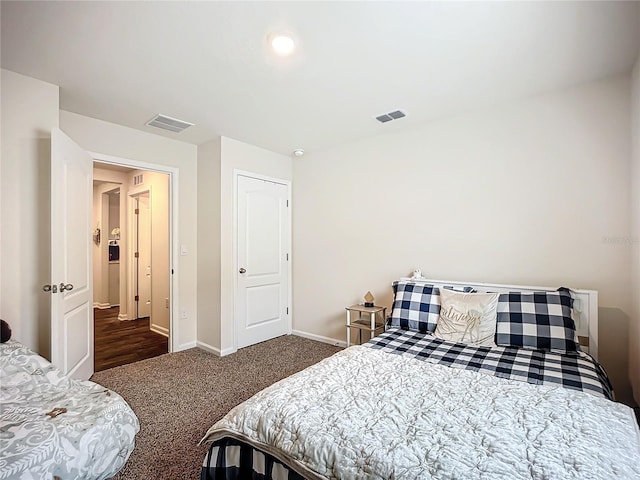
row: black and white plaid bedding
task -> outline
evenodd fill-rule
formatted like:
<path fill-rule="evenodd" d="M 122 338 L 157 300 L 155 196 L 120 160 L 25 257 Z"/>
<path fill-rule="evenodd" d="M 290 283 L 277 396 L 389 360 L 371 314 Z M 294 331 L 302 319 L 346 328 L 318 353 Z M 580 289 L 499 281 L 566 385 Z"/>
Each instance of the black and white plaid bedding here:
<path fill-rule="evenodd" d="M 238 440 L 230 438 L 224 438 L 212 444 L 205 458 L 201 472 L 201 480 L 231 480 L 235 479 L 268 480 L 304 480 L 302 476 L 287 467 L 272 456 Z"/>
<path fill-rule="evenodd" d="M 542 385 L 558 385 L 609 399 L 613 398 L 612 388 L 602 367 L 583 351 L 565 355 L 512 347 L 478 347 L 441 340 L 427 334 L 392 327 L 386 332 L 364 344 L 367 347 L 452 367 L 472 370 L 503 378 Z M 228 437 L 213 442 L 204 460 L 200 480 L 232 480 L 236 479 L 275 480 L 300 480 L 304 478 L 270 455 L 240 441 Z"/>
<path fill-rule="evenodd" d="M 502 378 L 524 381 L 532 384 L 545 385 L 561 385 L 566 388 L 582 391 L 613 400 L 613 391 L 607 376 L 602 367 L 583 351 L 570 354 L 559 354 L 512 347 L 479 347 L 442 340 L 426 334 L 391 327 L 388 331 L 371 340 L 363 345 L 391 353 L 404 355 L 456 368 L 462 368 L 489 374 Z"/>

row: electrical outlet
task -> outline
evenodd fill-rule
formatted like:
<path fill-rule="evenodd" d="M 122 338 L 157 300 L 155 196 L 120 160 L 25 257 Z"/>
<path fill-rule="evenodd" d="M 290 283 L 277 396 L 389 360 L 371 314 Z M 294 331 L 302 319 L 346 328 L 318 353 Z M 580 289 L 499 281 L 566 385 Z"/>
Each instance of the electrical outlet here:
<path fill-rule="evenodd" d="M 180 314 L 181 319 L 186 319 L 188 318 L 187 311 L 186 309 L 182 309 L 181 312 L 181 316 Z"/>
<path fill-rule="evenodd" d="M 169 298 L 165 298 L 165 308 L 167 308 L 168 310 L 169 306 Z"/>

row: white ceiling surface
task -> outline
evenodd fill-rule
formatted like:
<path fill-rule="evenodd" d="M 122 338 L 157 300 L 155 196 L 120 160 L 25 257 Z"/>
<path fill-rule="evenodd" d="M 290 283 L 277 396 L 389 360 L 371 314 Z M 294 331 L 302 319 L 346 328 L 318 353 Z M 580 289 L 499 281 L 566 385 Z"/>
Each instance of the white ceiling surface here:
<path fill-rule="evenodd" d="M 427 121 L 495 103 L 629 72 L 640 50 L 640 2 L 421 2 L 256 2 L 2 2 L 1 61 L 4 68 L 61 86 L 61 109 L 198 144 L 221 134 L 288 155 L 297 147 L 312 151 L 360 138 L 411 127 Z M 266 35 L 284 30 L 294 33 L 299 49 L 289 58 L 275 57 L 267 48 Z M 179 135 L 143 125 L 158 112 L 197 124 Z M 410 116 L 384 125 L 373 120 L 374 116 L 401 108 Z"/>

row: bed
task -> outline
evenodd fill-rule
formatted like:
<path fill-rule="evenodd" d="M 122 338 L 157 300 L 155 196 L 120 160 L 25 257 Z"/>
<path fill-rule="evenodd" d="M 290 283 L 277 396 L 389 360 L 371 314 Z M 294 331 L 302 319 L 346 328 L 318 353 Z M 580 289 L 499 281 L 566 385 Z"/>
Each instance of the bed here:
<path fill-rule="evenodd" d="M 17 341 L 10 340 L 0 345 L 0 479 L 42 480 L 55 479 L 109 479 L 123 467 L 134 447 L 134 438 L 139 429 L 138 419 L 124 399 L 116 393 L 90 381 L 79 381 L 67 378 L 52 364 Z"/>
<path fill-rule="evenodd" d="M 210 446 L 201 470 L 201 479 L 391 479 L 395 478 L 454 479 L 640 479 L 640 432 L 631 409 L 613 401 L 613 391 L 604 371 L 597 361 L 597 291 L 450 282 L 421 279 L 402 279 L 394 284 L 394 302 L 388 331 L 361 346 L 353 346 L 271 386 L 236 407 L 210 428 L 201 442 Z M 465 301 L 482 303 L 483 312 L 461 338 L 446 338 L 450 320 L 454 323 Z M 495 321 L 491 335 L 482 335 L 486 318 Z"/>

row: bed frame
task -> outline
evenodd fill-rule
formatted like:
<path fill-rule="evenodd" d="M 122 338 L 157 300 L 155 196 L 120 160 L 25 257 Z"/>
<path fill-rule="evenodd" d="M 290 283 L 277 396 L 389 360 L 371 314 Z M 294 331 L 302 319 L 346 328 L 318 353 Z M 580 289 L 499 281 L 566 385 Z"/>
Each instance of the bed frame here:
<path fill-rule="evenodd" d="M 582 349 L 598 360 L 598 292 L 593 290 L 571 290 L 574 301 L 574 319 Z M 513 285 L 467 282 L 428 279 L 423 277 L 418 278 L 404 277 L 403 280 L 433 285 L 437 287 L 452 286 L 469 286 L 480 292 L 491 292 L 504 293 L 512 291 L 527 292 L 551 292 L 556 291 L 558 287 L 548 287 Z"/>

